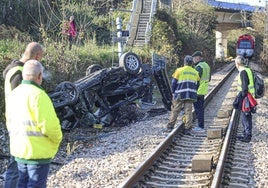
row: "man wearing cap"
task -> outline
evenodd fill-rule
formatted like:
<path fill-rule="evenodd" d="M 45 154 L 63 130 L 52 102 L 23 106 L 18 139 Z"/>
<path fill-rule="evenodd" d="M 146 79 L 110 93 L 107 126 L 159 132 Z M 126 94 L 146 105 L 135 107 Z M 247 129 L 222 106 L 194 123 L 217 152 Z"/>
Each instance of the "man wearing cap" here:
<path fill-rule="evenodd" d="M 167 126 L 168 129 L 173 129 L 180 111 L 184 108 L 185 114 L 185 134 L 189 134 L 192 126 L 192 108 L 193 102 L 197 100 L 197 90 L 198 82 L 200 78 L 197 71 L 192 67 L 193 63 L 193 59 L 190 55 L 186 55 L 184 59 L 184 66 L 176 69 L 172 76 L 171 86 L 172 90 L 173 98 L 172 103 L 171 112 Z"/>
<path fill-rule="evenodd" d="M 211 76 L 210 73 L 210 68 L 208 64 L 204 61 L 202 52 L 198 51 L 197 51 L 192 55 L 195 66 L 195 68 L 198 72 L 199 74 L 200 80 L 197 92 L 197 100 L 194 104 L 195 113 L 196 113 L 198 121 L 198 126 L 194 128 L 193 127 L 193 131 L 204 131 L 204 97 L 208 92 L 208 87 Z"/>
<path fill-rule="evenodd" d="M 235 60 L 235 65 L 239 72 L 238 83 L 238 96 L 241 100 L 241 101 L 246 97 L 248 92 L 252 94 L 254 97 L 255 93 L 254 84 L 252 71 L 247 67 L 247 63 L 245 58 L 242 56 L 237 56 Z M 252 112 L 243 112 L 241 109 L 241 116 L 243 128 L 244 128 L 243 135 L 240 135 L 239 134 L 238 139 L 243 142 L 247 142 L 247 143 L 251 141 L 252 133 Z"/>

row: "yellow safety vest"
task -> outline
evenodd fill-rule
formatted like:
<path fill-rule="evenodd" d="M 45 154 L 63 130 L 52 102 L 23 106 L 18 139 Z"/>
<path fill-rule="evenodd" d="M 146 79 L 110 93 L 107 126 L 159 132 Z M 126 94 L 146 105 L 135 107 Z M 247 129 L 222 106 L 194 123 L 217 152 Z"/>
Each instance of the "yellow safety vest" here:
<path fill-rule="evenodd" d="M 245 68 L 245 70 L 247 74 L 249 79 L 248 92 L 250 92 L 252 95 L 253 96 L 255 97 L 255 92 L 254 83 L 252 71 L 251 72 L 250 68 Z M 242 91 L 242 83 L 241 78 L 239 73 L 238 85 L 237 89 L 239 90 L 237 91 Z"/>
<path fill-rule="evenodd" d="M 177 80 L 177 86 L 174 95 L 175 93 L 175 98 L 177 98 L 181 100 L 194 100 L 194 102 L 197 98 L 197 83 L 199 80 L 200 79 L 198 73 L 193 67 L 189 66 L 183 66 L 183 67 L 176 69 L 176 70 L 172 76 Z"/>
<path fill-rule="evenodd" d="M 200 82 L 197 93 L 199 95 L 206 95 L 208 93 L 208 89 L 210 76 L 210 69 L 209 65 L 205 62 L 199 62 L 195 67 L 195 68 L 200 67 L 202 68 L 202 73 L 201 77 Z"/>
<path fill-rule="evenodd" d="M 49 159 L 53 158 L 58 150 L 59 145 L 62 139 L 62 135 L 60 123 L 51 100 L 42 88 L 33 82 L 29 81 L 23 80 L 21 84 L 12 91 L 7 99 L 6 112 L 6 123 L 7 127 L 10 137 L 10 151 L 13 157 L 28 160 L 36 160 Z"/>

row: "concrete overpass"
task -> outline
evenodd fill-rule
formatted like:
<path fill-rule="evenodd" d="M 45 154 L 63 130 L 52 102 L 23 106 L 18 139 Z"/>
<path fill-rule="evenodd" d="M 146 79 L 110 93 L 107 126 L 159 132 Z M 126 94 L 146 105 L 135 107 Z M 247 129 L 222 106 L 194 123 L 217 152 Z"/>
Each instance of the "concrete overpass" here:
<path fill-rule="evenodd" d="M 218 24 L 216 26 L 216 57 L 222 57 L 220 52 L 224 51 L 225 57 L 227 56 L 227 36 L 229 31 L 235 29 L 251 26 L 250 22 L 252 13 L 255 11 L 264 11 L 264 7 L 261 8 L 245 4 L 232 3 L 213 0 L 205 0 L 208 4 L 210 6 L 214 7 L 217 15 L 217 20 Z M 133 0 L 132 12 L 129 26 L 128 27 L 130 34 L 127 41 L 128 45 L 133 46 L 142 46 L 146 44 L 150 39 L 151 21 L 156 11 L 157 3 L 159 8 L 163 8 L 168 10 L 172 9 L 172 0 Z"/>
<path fill-rule="evenodd" d="M 216 26 L 216 58 L 220 58 L 222 57 L 222 53 L 220 52 L 224 52 L 224 57 L 228 56 L 227 55 L 227 37 L 229 30 L 237 29 L 241 28 L 250 27 L 252 26 L 251 21 L 250 23 L 252 13 L 256 11 L 264 11 L 264 7 L 257 7 L 245 4 L 241 4 L 225 2 L 218 1 L 212 0 L 208 0 L 208 4 L 213 7 L 214 7 L 217 15 L 217 20 L 218 24 Z"/>

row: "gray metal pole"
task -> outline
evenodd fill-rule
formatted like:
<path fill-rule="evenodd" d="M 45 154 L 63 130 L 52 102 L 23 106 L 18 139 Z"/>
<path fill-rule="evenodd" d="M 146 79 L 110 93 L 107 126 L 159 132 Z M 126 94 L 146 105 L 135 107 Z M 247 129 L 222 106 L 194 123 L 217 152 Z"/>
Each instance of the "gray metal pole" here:
<path fill-rule="evenodd" d="M 117 35 L 118 39 L 122 39 L 122 19 L 119 17 L 117 17 L 116 20 L 117 31 Z M 120 58 L 123 53 L 123 44 L 122 40 L 119 40 L 118 43 L 118 57 Z"/>

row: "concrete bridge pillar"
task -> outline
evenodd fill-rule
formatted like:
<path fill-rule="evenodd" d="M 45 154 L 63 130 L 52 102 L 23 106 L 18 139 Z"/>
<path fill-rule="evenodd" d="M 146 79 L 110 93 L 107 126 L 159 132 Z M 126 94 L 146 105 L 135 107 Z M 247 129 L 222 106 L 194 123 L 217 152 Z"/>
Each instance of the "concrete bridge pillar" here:
<path fill-rule="evenodd" d="M 228 31 L 222 31 L 222 43 L 224 51 L 224 57 L 225 59 L 228 55 L 228 49 L 227 51 L 228 47 L 227 49 L 228 45 L 227 35 L 228 37 Z"/>
<path fill-rule="evenodd" d="M 215 43 L 216 49 L 216 57 L 217 59 L 226 58 L 228 56 L 227 45 L 228 41 L 227 40 L 228 31 L 216 31 L 216 45 Z"/>
<path fill-rule="evenodd" d="M 216 49 L 216 58 L 227 58 L 229 54 L 228 55 L 227 44 L 228 46 L 227 36 L 229 31 L 235 29 L 241 28 L 241 25 L 240 13 L 218 13 L 218 17 L 217 19 L 218 23 L 216 26 L 216 45 L 215 43 Z"/>

